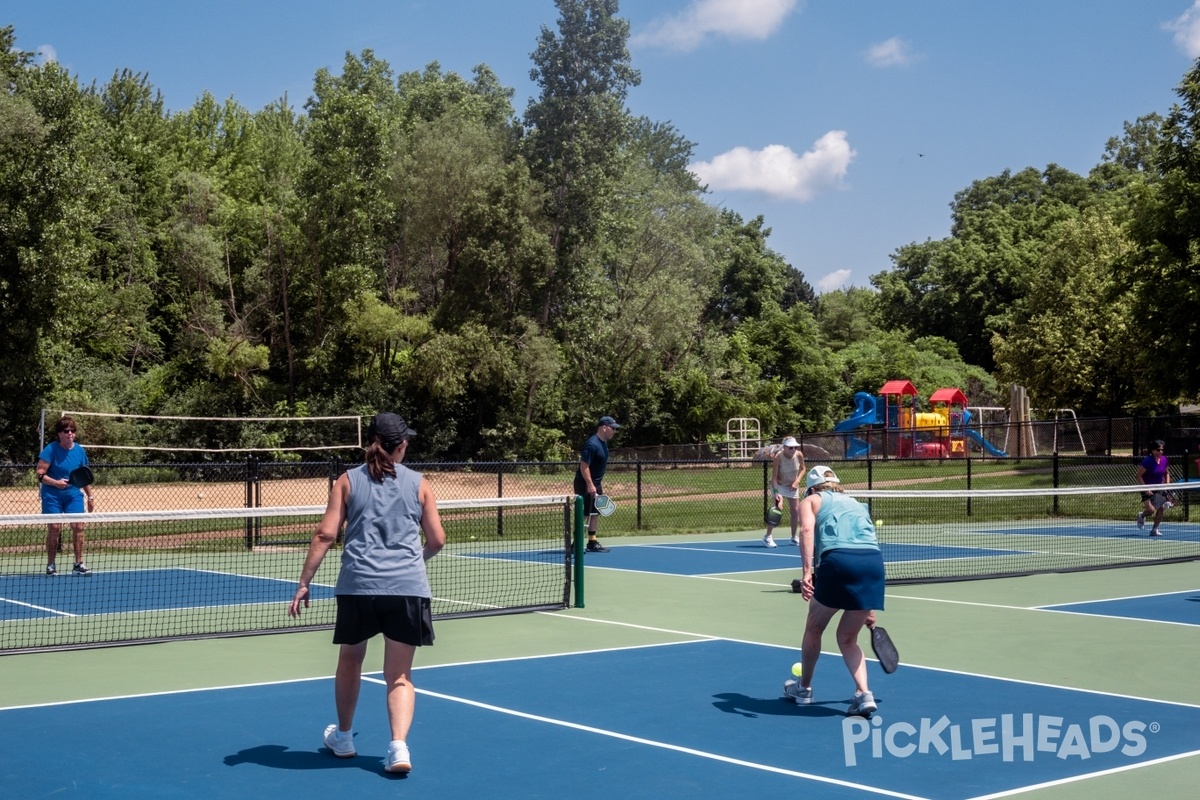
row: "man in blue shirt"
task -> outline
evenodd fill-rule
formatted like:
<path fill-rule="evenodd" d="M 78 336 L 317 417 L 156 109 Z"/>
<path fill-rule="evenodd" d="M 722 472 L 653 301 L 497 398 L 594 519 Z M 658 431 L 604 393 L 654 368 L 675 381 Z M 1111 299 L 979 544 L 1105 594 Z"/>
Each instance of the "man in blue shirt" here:
<path fill-rule="evenodd" d="M 608 443 L 620 426 L 613 417 L 605 415 L 599 419 L 596 432 L 585 443 L 581 451 L 579 464 L 574 480 L 574 492 L 584 500 L 587 523 L 587 537 L 586 552 L 604 553 L 610 550 L 601 545 L 596 534 L 599 515 L 595 505 L 596 497 L 603 494 L 602 480 L 606 470 L 608 458 Z"/>

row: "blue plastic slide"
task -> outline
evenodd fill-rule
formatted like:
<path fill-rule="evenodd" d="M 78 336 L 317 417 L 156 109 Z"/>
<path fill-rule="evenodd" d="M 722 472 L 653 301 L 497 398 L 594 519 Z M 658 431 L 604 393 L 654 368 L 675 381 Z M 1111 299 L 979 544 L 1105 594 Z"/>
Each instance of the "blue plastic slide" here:
<path fill-rule="evenodd" d="M 875 397 L 865 392 L 859 392 L 854 395 L 855 413 L 847 419 L 837 423 L 833 431 L 844 433 L 856 430 L 860 427 L 874 425 L 876 421 L 876 401 Z M 870 450 L 869 442 L 853 437 L 848 437 L 846 455 L 850 458 L 868 457 Z"/>
<path fill-rule="evenodd" d="M 847 419 L 837 423 L 834 428 L 834 432 L 847 432 L 855 430 L 863 426 L 876 424 L 876 399 L 867 392 L 859 392 L 854 395 L 855 413 Z"/>
<path fill-rule="evenodd" d="M 868 456 L 870 451 L 870 446 L 869 442 L 853 437 L 849 437 L 847 444 L 847 458 L 858 458 Z"/>
<path fill-rule="evenodd" d="M 981 448 L 990 455 L 996 457 L 1007 457 L 1007 454 L 990 443 L 977 432 L 968 428 L 965 435 L 975 444 Z"/>

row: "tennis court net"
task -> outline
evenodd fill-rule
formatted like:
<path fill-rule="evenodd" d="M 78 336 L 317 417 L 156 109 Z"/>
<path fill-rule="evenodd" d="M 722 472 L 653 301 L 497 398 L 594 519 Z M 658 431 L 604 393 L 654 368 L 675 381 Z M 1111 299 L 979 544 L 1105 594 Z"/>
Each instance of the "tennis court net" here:
<path fill-rule="evenodd" d="M 298 621 L 286 613 L 311 538 L 324 506 L 0 516 L 0 653 L 326 628 L 332 626 L 336 610 L 334 589 L 340 564 L 340 545 L 329 553 L 311 585 L 312 603 Z M 571 590 L 571 498 L 563 496 L 438 501 L 447 540 L 444 550 L 428 563 L 434 619 L 567 608 Z M 84 523 L 86 564 L 93 570 L 87 577 L 72 575 L 71 523 Z M 47 523 L 63 524 L 58 577 L 47 577 Z"/>
<path fill-rule="evenodd" d="M 870 508 L 891 583 L 914 583 L 1095 569 L 1200 559 L 1200 525 L 1189 519 L 1199 499 L 1200 482 L 1168 484 L 1169 489 L 1153 494 L 1153 502 L 1164 509 L 1160 528 L 1155 532 L 1155 514 L 1147 515 L 1142 526 L 1137 525 L 1146 486 L 971 490 L 845 490 Z"/>

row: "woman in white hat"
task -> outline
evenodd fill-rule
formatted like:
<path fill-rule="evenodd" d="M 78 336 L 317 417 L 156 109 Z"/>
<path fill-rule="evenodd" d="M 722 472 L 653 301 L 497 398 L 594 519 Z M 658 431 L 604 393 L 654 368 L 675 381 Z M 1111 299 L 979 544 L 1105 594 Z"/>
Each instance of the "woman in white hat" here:
<path fill-rule="evenodd" d="M 864 654 L 857 641 L 863 625 L 874 626 L 874 610 L 883 610 L 885 583 L 884 564 L 871 518 L 865 505 L 845 494 L 837 475 L 828 467 L 816 466 L 807 474 L 805 498 L 800 502 L 802 577 L 801 592 L 809 607 L 802 645 L 803 673 L 798 681 L 786 681 L 784 692 L 797 703 L 811 703 L 813 698 L 811 683 L 820 652 L 823 633 L 835 614 L 842 612 L 837 629 L 837 643 L 856 686 L 856 693 L 848 711 L 850 715 L 869 716 L 878 708 L 868 685 Z"/>
<path fill-rule="evenodd" d="M 791 532 L 791 545 L 799 545 L 798 531 L 800 494 L 799 485 L 804 473 L 805 462 L 802 450 L 794 437 L 788 436 L 783 440 L 781 449 L 773 458 L 772 488 L 774 508 L 780 509 L 783 497 L 787 499 L 789 504 Z M 768 514 L 766 533 L 762 541 L 766 547 L 773 548 L 777 546 L 773 538 L 773 532 L 778 520 Z"/>

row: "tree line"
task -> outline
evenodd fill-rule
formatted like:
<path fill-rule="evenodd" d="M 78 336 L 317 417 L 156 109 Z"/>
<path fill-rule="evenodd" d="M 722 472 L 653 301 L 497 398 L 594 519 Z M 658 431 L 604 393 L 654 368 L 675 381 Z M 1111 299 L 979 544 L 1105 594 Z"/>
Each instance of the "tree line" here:
<path fill-rule="evenodd" d="M 954 196 L 949 237 L 899 247 L 872 286 L 816 295 L 804 276 L 770 248 L 765 221 L 712 207 L 688 167 L 694 145 L 670 124 L 632 115 L 624 99 L 641 80 L 627 49 L 629 29 L 614 0 L 557 0 L 557 26 L 542 28 L 531 57 L 537 94 L 518 115 L 508 89 L 485 64 L 464 78 L 435 64 L 399 74 L 370 50 L 346 55 L 340 74 L 321 69 L 301 110 L 284 97 L 257 111 L 204 94 L 187 110 L 171 113 L 145 75 L 122 69 L 103 85 L 84 86 L 59 66 L 17 49 L 12 26 L 0 33 L 0 459 L 31 459 L 40 407 L 186 416 L 312 416 L 397 410 L 422 432 L 422 457 L 491 460 L 567 458 L 603 413 L 622 420 L 622 445 L 698 442 L 722 437 L 731 417 L 758 417 L 767 436 L 827 429 L 850 412 L 852 395 L 901 376 L 921 387 L 959 386 L 978 405 L 1003 405 L 1008 382 L 1023 383 L 1039 405 L 1097 413 L 1155 410 L 1198 394 L 1195 349 L 1200 158 L 1195 150 L 1200 66 L 1185 76 L 1176 108 L 1128 123 L 1087 177 L 1053 165 L 981 179 Z"/>

